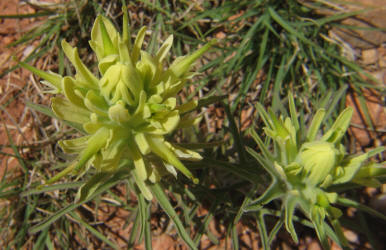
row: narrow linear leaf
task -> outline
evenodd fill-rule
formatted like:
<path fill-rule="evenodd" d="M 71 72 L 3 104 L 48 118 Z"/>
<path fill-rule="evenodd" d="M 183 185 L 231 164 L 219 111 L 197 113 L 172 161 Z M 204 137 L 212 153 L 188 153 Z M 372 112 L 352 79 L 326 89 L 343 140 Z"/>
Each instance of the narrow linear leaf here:
<path fill-rule="evenodd" d="M 339 197 L 337 201 L 338 204 L 348 207 L 353 207 L 363 211 L 369 214 L 379 218 L 386 221 L 386 216 L 383 214 L 365 205 L 361 204 L 358 202 L 345 198 Z"/>
<path fill-rule="evenodd" d="M 269 239 L 267 235 L 267 230 L 264 219 L 265 212 L 264 210 L 260 210 L 258 213 L 256 221 L 257 221 L 258 228 L 263 247 L 264 250 L 270 250 L 271 248 L 270 249 Z"/>
<path fill-rule="evenodd" d="M 72 212 L 69 213 L 71 217 L 72 217 L 81 225 L 85 227 L 85 228 L 99 239 L 114 249 L 118 250 L 119 249 L 120 249 L 117 245 L 105 237 L 105 236 L 90 225 L 79 217 L 76 213 L 72 211 Z"/>
<path fill-rule="evenodd" d="M 119 183 L 120 181 L 125 179 L 129 177 L 129 173 L 126 169 L 122 169 L 119 171 L 112 177 L 99 187 L 90 198 L 82 202 L 71 204 L 61 209 L 41 222 L 34 226 L 29 229 L 29 233 L 33 234 L 43 230 L 49 226 L 60 218 L 64 215 L 72 211 L 78 207 L 110 189 L 112 187 Z"/>
<path fill-rule="evenodd" d="M 192 249 L 197 249 L 196 245 L 195 244 L 192 240 L 189 235 L 186 231 L 184 227 L 175 210 L 174 210 L 160 184 L 158 183 L 154 183 L 156 184 L 150 184 L 149 187 L 156 198 L 160 205 L 174 223 L 176 227 L 178 233 L 183 240 L 187 245 L 189 247 Z"/>
<path fill-rule="evenodd" d="M 285 226 L 287 230 L 291 235 L 292 239 L 296 242 L 294 243 L 298 243 L 298 237 L 295 230 L 293 223 L 293 216 L 296 206 L 298 202 L 296 197 L 288 197 L 285 203 L 284 207 L 285 215 L 284 213 L 285 221 Z"/>
<path fill-rule="evenodd" d="M 53 191 L 58 190 L 74 189 L 79 188 L 82 184 L 83 186 L 84 182 L 74 182 L 70 183 L 64 183 L 56 184 L 39 188 L 35 189 L 28 190 L 21 193 L 21 197 L 23 197 L 31 195 L 36 194 Z"/>

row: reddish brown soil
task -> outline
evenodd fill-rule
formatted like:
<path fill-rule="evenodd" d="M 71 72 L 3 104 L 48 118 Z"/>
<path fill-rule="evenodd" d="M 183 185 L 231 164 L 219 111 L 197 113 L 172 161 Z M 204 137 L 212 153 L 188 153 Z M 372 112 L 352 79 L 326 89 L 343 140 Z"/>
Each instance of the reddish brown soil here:
<path fill-rule="evenodd" d="M 28 82 L 30 78 L 30 73 L 25 70 L 18 69 L 0 78 L 0 104 L 2 108 L 0 111 L 0 118 L 1 120 L 0 131 L 1 151 L 5 153 L 14 154 L 13 150 L 8 146 L 11 144 L 6 132 L 5 126 L 6 126 L 15 145 L 31 144 L 34 139 L 32 129 L 31 131 L 32 120 L 31 116 L 25 107 L 25 100 L 28 93 L 25 91 L 28 87 Z M 16 64 L 12 57 L 15 56 L 21 59 L 26 51 L 26 46 L 7 47 L 13 42 L 20 38 L 24 28 L 31 24 L 31 20 L 7 19 L 0 19 L 0 73 L 4 72 Z M 21 7 L 16 0 L 0 1 L 0 15 L 5 15 L 29 13 L 32 11 L 28 6 Z M 2 154 L 0 157 L 0 176 L 2 176 L 5 168 L 12 169 L 19 165 L 14 157 L 6 157 Z"/>

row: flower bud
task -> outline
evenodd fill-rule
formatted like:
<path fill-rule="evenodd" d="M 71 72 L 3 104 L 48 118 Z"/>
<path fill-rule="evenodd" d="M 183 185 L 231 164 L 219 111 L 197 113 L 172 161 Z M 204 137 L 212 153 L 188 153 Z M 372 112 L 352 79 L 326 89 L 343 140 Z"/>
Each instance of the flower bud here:
<path fill-rule="evenodd" d="M 332 170 L 335 168 L 339 152 L 334 146 L 334 144 L 328 142 L 322 141 L 314 141 L 316 142 L 305 143 L 300 150 L 297 157 L 297 162 L 301 164 L 307 176 L 308 182 L 313 185 L 317 185 L 323 182 L 328 175 L 331 174 Z"/>

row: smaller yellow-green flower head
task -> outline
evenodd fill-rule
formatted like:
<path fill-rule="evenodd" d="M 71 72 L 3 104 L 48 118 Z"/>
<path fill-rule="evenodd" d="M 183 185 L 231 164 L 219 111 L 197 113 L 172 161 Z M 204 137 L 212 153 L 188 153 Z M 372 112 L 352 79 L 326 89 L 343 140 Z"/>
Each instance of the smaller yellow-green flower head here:
<path fill-rule="evenodd" d="M 324 248 L 329 250 L 329 244 L 327 240 L 326 229 L 330 227 L 324 222 L 327 217 L 333 224 L 342 243 L 347 242 L 340 230 L 338 219 L 342 213 L 338 208 L 334 207 L 334 203 L 341 201 L 338 193 L 334 191 L 334 186 L 352 182 L 366 185 L 375 183 L 371 176 L 384 175 L 384 171 L 375 164 L 365 162 L 370 158 L 386 149 L 381 147 L 357 156 L 347 155 L 341 141 L 349 126 L 353 111 L 350 107 L 343 110 L 329 129 L 324 134 L 320 130 L 326 114 L 326 109 L 319 109 L 315 114 L 307 131 L 303 130 L 297 115 L 293 95 L 289 94 L 290 117 L 277 117 L 270 109 L 267 113 L 261 103 L 256 106 L 265 124 L 264 131 L 275 145 L 268 148 L 253 130 L 252 135 L 261 150 L 262 155 L 249 148 L 248 150 L 272 176 L 272 182 L 269 188 L 249 206 L 265 205 L 275 199 L 281 199 L 284 216 L 285 226 L 296 243 L 298 240 L 292 219 L 296 209 L 300 209 L 311 221 Z M 269 152 L 272 147 L 274 152 Z"/>
<path fill-rule="evenodd" d="M 66 170 L 50 181 L 55 181 L 67 172 L 86 170 L 89 166 L 93 166 L 99 171 L 115 171 L 125 159 L 132 161 L 134 166 L 133 175 L 140 189 L 147 199 L 151 199 L 151 194 L 146 186 L 146 181 L 157 182 L 166 172 L 177 176 L 176 168 L 186 176 L 196 181 L 190 171 L 181 163 L 180 159 L 193 160 L 202 159 L 198 153 L 181 147 L 165 140 L 164 136 L 179 128 L 192 125 L 197 122 L 200 117 L 192 117 L 185 113 L 198 106 L 195 101 L 179 105 L 176 98 L 177 93 L 184 87 L 187 80 L 192 77 L 194 73 L 190 72 L 191 66 L 214 42 L 207 44 L 189 56 L 178 57 L 169 67 L 165 69 L 165 60 L 173 42 L 173 36 L 169 36 L 154 56 L 141 49 L 145 37 L 146 27 L 140 29 L 133 44 L 130 40 L 128 29 L 127 15 L 124 15 L 123 28 L 122 34 L 118 33 L 111 22 L 103 16 L 97 16 L 91 34 L 90 46 L 96 54 L 98 61 L 99 76 L 94 75 L 80 60 L 77 49 L 70 46 L 66 41 L 62 41 L 63 51 L 76 69 L 75 77 L 67 76 L 63 77 L 51 72 L 43 72 L 21 62 L 21 64 L 43 78 L 54 90 L 59 96 L 52 99 L 52 110 L 61 119 L 81 125 L 88 135 L 76 139 L 61 141 L 60 145 L 66 153 L 79 153 L 77 160 Z"/>

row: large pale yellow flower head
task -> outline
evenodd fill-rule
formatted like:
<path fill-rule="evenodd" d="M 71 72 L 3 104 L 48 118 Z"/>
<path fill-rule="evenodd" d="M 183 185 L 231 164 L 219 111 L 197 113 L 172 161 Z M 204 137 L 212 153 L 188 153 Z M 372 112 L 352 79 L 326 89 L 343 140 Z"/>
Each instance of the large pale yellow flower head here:
<path fill-rule="evenodd" d="M 128 160 L 134 163 L 133 175 L 138 186 L 147 199 L 151 199 L 152 195 L 146 186 L 146 182 L 157 182 L 166 173 L 177 175 L 176 168 L 187 177 L 197 181 L 179 159 L 196 160 L 201 159 L 200 155 L 193 151 L 185 149 L 165 140 L 164 136 L 181 127 L 190 126 L 198 121 L 199 117 L 192 117 L 186 113 L 198 106 L 195 101 L 179 105 L 176 98 L 177 93 L 183 88 L 187 80 L 195 74 L 190 71 L 192 65 L 213 43 L 207 44 L 189 56 L 178 57 L 167 69 L 165 60 L 173 43 L 173 36 L 169 36 L 161 46 L 156 54 L 152 55 L 141 49 L 147 31 L 145 27 L 140 29 L 133 44 L 129 36 L 127 16 L 125 13 L 122 34 L 118 33 L 114 26 L 107 18 L 99 15 L 96 19 L 91 34 L 90 46 L 96 54 L 98 61 L 99 77 L 92 73 L 80 59 L 77 49 L 70 46 L 66 41 L 62 40 L 62 49 L 76 70 L 75 76 L 63 76 L 50 72 L 43 72 L 21 62 L 21 64 L 43 78 L 57 96 L 52 99 L 52 110 L 61 119 L 81 125 L 87 135 L 74 139 L 61 141 L 60 145 L 65 152 L 79 154 L 75 162 L 57 176 L 49 181 L 54 182 L 66 173 L 84 171 L 91 165 L 99 171 L 114 171 Z"/>

